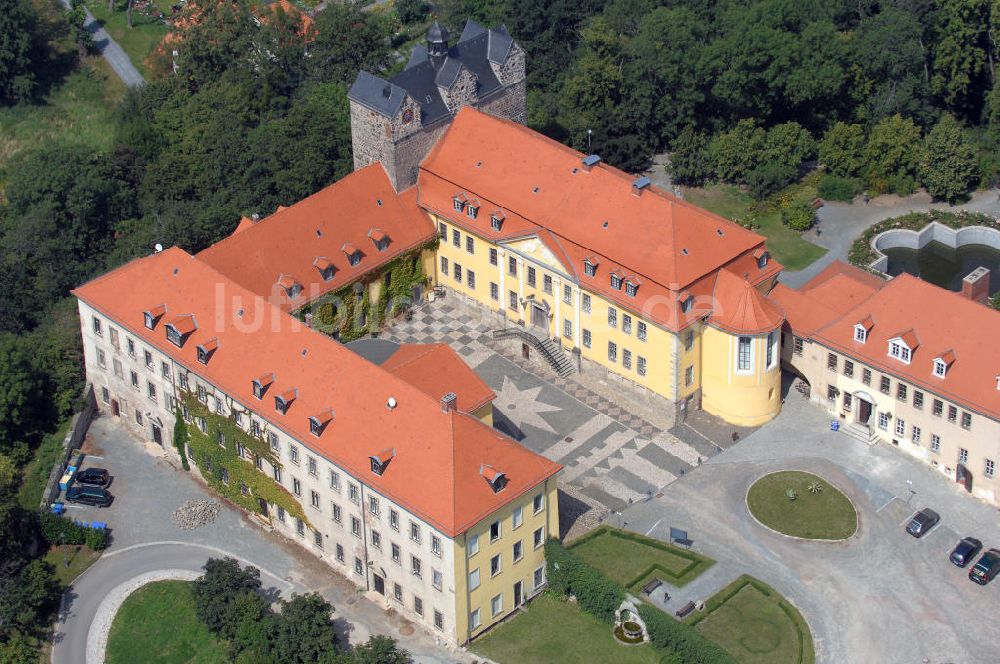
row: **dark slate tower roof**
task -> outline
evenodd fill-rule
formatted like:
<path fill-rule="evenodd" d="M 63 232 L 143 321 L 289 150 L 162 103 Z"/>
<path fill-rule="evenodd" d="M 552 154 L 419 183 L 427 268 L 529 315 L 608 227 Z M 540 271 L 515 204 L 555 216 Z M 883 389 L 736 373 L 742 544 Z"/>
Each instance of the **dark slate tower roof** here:
<path fill-rule="evenodd" d="M 478 78 L 477 99 L 483 100 L 504 88 L 492 70 L 491 63 L 501 65 L 509 55 L 514 43 L 506 28 L 488 29 L 470 20 L 466 24 L 457 43 L 448 47 L 449 32 L 436 21 L 427 32 L 427 45 L 419 45 L 414 48 L 405 69 L 388 81 L 364 72 L 359 74 L 349 93 L 348 98 L 391 118 L 399 108 L 403 97 L 396 98 L 397 88 L 407 93 L 421 106 L 421 124 L 428 125 L 451 116 L 438 87 L 447 88 L 455 82 L 463 66 Z"/>

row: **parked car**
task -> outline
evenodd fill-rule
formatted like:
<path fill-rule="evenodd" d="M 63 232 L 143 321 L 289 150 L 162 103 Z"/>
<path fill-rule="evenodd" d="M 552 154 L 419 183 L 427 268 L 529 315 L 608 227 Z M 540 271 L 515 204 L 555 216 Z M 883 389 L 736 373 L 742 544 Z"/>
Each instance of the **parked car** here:
<path fill-rule="evenodd" d="M 1000 573 L 1000 550 L 996 549 L 991 549 L 982 556 L 969 573 L 969 579 L 981 585 L 985 585 Z"/>
<path fill-rule="evenodd" d="M 914 537 L 919 538 L 923 536 L 937 524 L 940 520 L 940 516 L 934 511 L 928 508 L 924 508 L 919 511 L 911 518 L 906 527 L 906 531 Z"/>
<path fill-rule="evenodd" d="M 77 484 L 87 486 L 103 487 L 109 484 L 110 477 L 107 469 L 97 468 L 87 468 L 77 472 L 74 481 Z"/>
<path fill-rule="evenodd" d="M 954 548 L 950 555 L 950 561 L 958 567 L 963 568 L 978 555 L 982 548 L 982 543 L 977 539 L 970 537 L 965 537 Z"/>
<path fill-rule="evenodd" d="M 105 507 L 109 506 L 113 500 L 113 496 L 103 488 L 88 486 L 78 486 L 74 485 L 67 489 L 65 497 L 66 501 L 70 503 L 76 503 L 94 506 Z"/>

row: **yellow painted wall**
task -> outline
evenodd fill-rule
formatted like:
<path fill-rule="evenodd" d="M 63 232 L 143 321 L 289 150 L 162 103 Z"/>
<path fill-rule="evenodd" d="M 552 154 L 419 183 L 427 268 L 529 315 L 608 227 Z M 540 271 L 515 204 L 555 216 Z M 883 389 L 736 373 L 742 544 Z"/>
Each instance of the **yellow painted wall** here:
<path fill-rule="evenodd" d="M 752 361 L 750 373 L 743 374 L 736 371 L 737 337 L 707 325 L 702 333 L 702 409 L 731 423 L 742 426 L 755 426 L 771 420 L 780 411 L 780 363 L 777 356 L 780 352 L 780 346 L 774 349 L 775 356 L 771 368 L 765 367 L 766 357 L 767 335 L 752 336 Z M 775 330 L 773 334 L 780 338 L 780 330 Z"/>
<path fill-rule="evenodd" d="M 556 477 L 551 477 L 544 483 L 520 496 L 454 539 L 456 618 L 456 636 L 459 643 L 464 643 L 481 633 L 513 611 L 513 586 L 519 580 L 523 586 L 523 601 L 535 593 L 533 579 L 535 570 L 545 565 L 544 542 L 550 535 L 558 537 L 558 502 Z M 499 593 L 503 593 L 503 609 L 497 616 L 491 616 L 491 599 Z M 502 555 L 502 571 L 493 578 L 490 574 L 490 560 L 496 554 Z M 470 557 L 466 552 L 470 535 L 479 535 L 479 551 Z M 480 585 L 474 590 L 469 591 L 469 573 L 477 567 L 480 573 Z M 498 519 L 501 523 L 501 536 L 496 542 L 490 542 L 490 526 Z M 533 497 L 541 492 L 545 494 L 543 509 L 536 514 L 532 510 Z M 512 556 L 513 544 L 519 540 L 523 543 L 523 558 L 515 563 Z M 523 508 L 523 524 L 513 529 L 513 511 L 519 506 Z M 481 621 L 479 627 L 470 630 L 470 615 L 477 607 L 480 611 Z M 543 528 L 543 545 L 535 548 L 533 544 L 533 533 L 539 528 Z"/>

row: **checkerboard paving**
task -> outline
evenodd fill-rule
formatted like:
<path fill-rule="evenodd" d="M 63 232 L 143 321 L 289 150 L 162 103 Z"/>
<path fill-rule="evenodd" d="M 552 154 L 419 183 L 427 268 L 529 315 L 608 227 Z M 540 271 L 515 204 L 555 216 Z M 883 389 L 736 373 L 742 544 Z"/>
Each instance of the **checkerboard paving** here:
<path fill-rule="evenodd" d="M 494 405 L 494 426 L 539 453 L 564 465 L 561 481 L 570 484 L 586 496 L 612 510 L 649 497 L 717 451 L 709 446 L 693 445 L 588 389 L 571 377 L 563 378 L 516 355 L 492 340 L 494 321 L 485 309 L 452 299 L 428 303 L 415 310 L 411 320 L 397 319 L 381 336 L 399 343 L 447 343 L 498 393 Z"/>

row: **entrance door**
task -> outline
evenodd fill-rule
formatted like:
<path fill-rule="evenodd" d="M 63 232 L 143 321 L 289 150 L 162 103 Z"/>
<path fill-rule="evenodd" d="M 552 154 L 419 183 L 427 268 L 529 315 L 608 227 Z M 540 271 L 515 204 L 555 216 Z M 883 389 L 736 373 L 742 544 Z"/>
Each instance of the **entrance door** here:
<path fill-rule="evenodd" d="M 162 446 L 163 445 L 161 428 L 157 425 L 153 423 L 152 428 L 153 438 L 154 442 Z"/>
<path fill-rule="evenodd" d="M 377 574 L 373 574 L 373 579 L 374 589 L 380 594 L 385 596 L 385 581 L 383 577 Z"/>
<path fill-rule="evenodd" d="M 523 602 L 523 585 L 522 581 L 519 581 L 514 584 L 513 589 L 513 593 L 514 597 L 513 601 L 514 607 L 520 606 Z"/>
<path fill-rule="evenodd" d="M 267 501 L 263 498 L 258 498 L 258 502 L 259 510 L 261 514 L 264 518 L 269 518 L 269 512 L 268 505 Z"/>
<path fill-rule="evenodd" d="M 857 422 L 867 426 L 869 420 L 872 414 L 872 406 L 871 402 L 859 397 L 858 401 Z"/>
<path fill-rule="evenodd" d="M 113 416 L 118 417 L 120 416 L 120 409 L 118 401 L 114 398 L 111 402 Z"/>
<path fill-rule="evenodd" d="M 543 308 L 533 304 L 532 307 L 531 322 L 533 326 L 541 328 L 547 328 L 548 322 L 548 318 Z"/>

